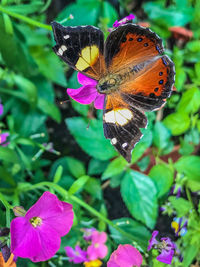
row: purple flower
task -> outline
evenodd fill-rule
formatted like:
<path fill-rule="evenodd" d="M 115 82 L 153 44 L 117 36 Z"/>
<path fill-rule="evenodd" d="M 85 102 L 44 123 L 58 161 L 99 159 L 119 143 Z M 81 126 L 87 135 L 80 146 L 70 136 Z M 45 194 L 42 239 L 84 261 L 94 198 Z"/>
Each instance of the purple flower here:
<path fill-rule="evenodd" d="M 75 264 L 82 263 L 86 261 L 87 261 L 87 252 L 83 250 L 77 245 L 74 250 L 72 247 L 68 246 L 65 247 L 65 249 L 66 253 L 69 258 L 69 261 L 75 263 Z"/>
<path fill-rule="evenodd" d="M 5 143 L 7 139 L 7 138 L 9 135 L 9 133 L 4 133 L 0 134 L 0 145 L 2 146 L 6 146 L 10 143 L 9 142 Z"/>
<path fill-rule="evenodd" d="M 177 218 L 175 217 L 172 222 L 171 224 L 171 228 L 172 227 L 174 231 L 176 236 L 184 236 L 186 234 L 187 230 L 187 228 L 188 220 L 183 221 L 183 217 L 179 218 Z"/>
<path fill-rule="evenodd" d="M 86 76 L 81 73 L 78 73 L 77 78 L 78 78 L 78 82 L 83 85 L 83 86 L 77 89 L 67 89 L 67 92 L 70 97 L 76 101 L 82 104 L 91 104 L 93 101 L 94 103 L 94 107 L 97 109 L 103 109 L 104 106 L 105 94 L 102 94 L 98 93 L 97 88 L 96 90 L 97 81 L 90 78 Z"/>
<path fill-rule="evenodd" d="M 112 253 L 110 258 L 107 264 L 107 267 L 124 267 L 124 266 L 128 267 L 137 266 L 135 267 L 140 267 L 143 261 L 142 256 L 138 250 L 132 246 L 128 244 L 126 245 L 119 245 L 117 249 Z"/>
<path fill-rule="evenodd" d="M 14 255 L 20 257 L 24 258 L 28 258 L 34 262 L 44 261 L 50 259 L 57 252 L 60 247 L 61 237 L 67 234 L 71 228 L 73 223 L 73 216 L 72 205 L 65 202 L 59 200 L 56 195 L 49 192 L 44 192 L 38 201 L 29 209 L 24 217 L 18 217 L 12 220 L 10 229 L 11 233 L 11 250 Z"/>
<path fill-rule="evenodd" d="M 125 17 L 119 21 L 116 20 L 113 25 L 114 28 L 116 28 L 120 26 L 121 25 L 125 24 L 130 21 L 131 21 L 136 17 L 132 14 L 129 15 Z"/>
<path fill-rule="evenodd" d="M 83 237 L 86 241 L 90 241 L 92 238 L 92 233 L 97 230 L 94 228 L 84 228 L 83 230 L 84 232 Z"/>
<path fill-rule="evenodd" d="M 176 194 L 176 198 L 180 198 L 182 190 L 182 188 L 179 184 L 179 186 L 175 185 L 177 186 L 174 185 L 171 190 L 171 194 Z"/>
<path fill-rule="evenodd" d="M 105 232 L 101 232 L 95 231 L 92 234 L 91 244 L 92 245 L 88 246 L 87 251 L 88 259 L 91 260 L 101 259 L 105 257 L 107 255 L 108 249 L 106 245 L 104 243 L 106 242 L 107 238 L 107 236 Z"/>
<path fill-rule="evenodd" d="M 159 232 L 158 231 L 154 231 L 150 240 L 149 241 L 148 251 L 153 248 L 158 249 L 160 253 L 160 254 L 156 259 L 161 262 L 163 262 L 167 264 L 171 264 L 175 249 L 175 245 L 171 240 L 171 239 L 167 237 L 168 238 L 161 238 L 161 242 L 159 242 L 156 240 L 156 236 L 157 236 Z"/>
<path fill-rule="evenodd" d="M 0 117 L 3 113 L 3 106 L 0 102 Z"/>

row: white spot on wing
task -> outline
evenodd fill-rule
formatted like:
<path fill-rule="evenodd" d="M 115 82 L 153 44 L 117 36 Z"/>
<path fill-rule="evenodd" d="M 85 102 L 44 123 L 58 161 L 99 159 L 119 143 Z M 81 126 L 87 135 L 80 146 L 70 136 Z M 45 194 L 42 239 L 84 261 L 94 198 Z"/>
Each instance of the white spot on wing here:
<path fill-rule="evenodd" d="M 65 39 L 67 39 L 71 37 L 69 35 L 65 35 L 64 38 Z"/>
<path fill-rule="evenodd" d="M 127 143 L 123 143 L 122 146 L 123 148 L 127 147 L 128 144 Z"/>
<path fill-rule="evenodd" d="M 132 112 L 128 109 L 116 109 L 118 110 L 113 110 L 106 113 L 105 114 L 104 116 L 105 122 L 110 123 L 117 124 L 121 126 L 123 126 L 127 124 L 133 117 L 133 116 Z"/>
<path fill-rule="evenodd" d="M 62 45 L 59 49 L 57 53 L 58 55 L 62 56 L 63 54 L 67 49 L 68 48 L 64 45 Z"/>
<path fill-rule="evenodd" d="M 117 143 L 117 139 L 116 138 L 112 138 L 111 140 L 111 144 L 114 145 Z"/>

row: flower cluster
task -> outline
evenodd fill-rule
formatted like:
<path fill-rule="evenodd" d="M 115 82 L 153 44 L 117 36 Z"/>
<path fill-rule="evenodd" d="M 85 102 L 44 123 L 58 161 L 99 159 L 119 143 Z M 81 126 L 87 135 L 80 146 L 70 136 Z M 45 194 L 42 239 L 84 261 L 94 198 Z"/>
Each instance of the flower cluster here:
<path fill-rule="evenodd" d="M 100 232 L 98 231 L 94 228 L 91 228 L 87 229 L 83 229 L 84 233 L 83 238 L 86 242 L 85 247 L 87 247 L 87 249 L 83 250 L 80 246 L 76 245 L 75 249 L 69 246 L 66 246 L 65 249 L 66 253 L 69 258 L 69 261 L 74 263 L 76 264 L 80 263 L 84 263 L 85 266 L 101 266 L 102 263 L 101 263 L 100 259 L 102 259 L 106 256 L 108 252 L 108 248 L 105 244 L 107 239 L 107 236 L 105 232 Z"/>

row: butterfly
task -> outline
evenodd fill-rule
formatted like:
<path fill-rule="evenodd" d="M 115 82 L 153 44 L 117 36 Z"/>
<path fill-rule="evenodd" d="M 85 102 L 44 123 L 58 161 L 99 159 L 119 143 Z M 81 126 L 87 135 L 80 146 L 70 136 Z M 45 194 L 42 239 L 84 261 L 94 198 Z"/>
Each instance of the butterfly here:
<path fill-rule="evenodd" d="M 101 94 L 105 94 L 105 100 L 103 114 L 103 121 L 104 135 L 124 158 L 131 163 L 131 152 L 137 142 L 141 139 L 142 135 L 140 128 L 146 128 L 147 124 L 147 119 L 144 112 L 158 109 L 164 105 L 167 99 L 171 94 L 175 75 L 174 64 L 168 56 L 163 54 L 164 50 L 161 38 L 149 29 L 141 26 L 130 23 L 124 24 L 111 31 L 104 44 L 104 35 L 101 30 L 93 26 L 87 26 L 65 27 L 56 22 L 52 22 L 53 33 L 56 44 L 53 48 L 54 52 L 72 68 L 97 81 L 97 91 Z"/>

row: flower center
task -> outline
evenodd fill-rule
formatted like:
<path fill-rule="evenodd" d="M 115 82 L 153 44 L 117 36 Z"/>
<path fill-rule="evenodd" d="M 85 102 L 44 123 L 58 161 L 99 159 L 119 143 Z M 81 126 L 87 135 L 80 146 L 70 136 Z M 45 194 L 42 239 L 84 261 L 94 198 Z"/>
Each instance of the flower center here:
<path fill-rule="evenodd" d="M 95 248 L 98 248 L 99 246 L 98 242 L 97 244 L 96 242 L 94 245 Z"/>
<path fill-rule="evenodd" d="M 37 226 L 41 226 L 42 222 L 42 219 L 39 217 L 34 217 L 30 219 L 30 222 L 35 229 Z"/>

